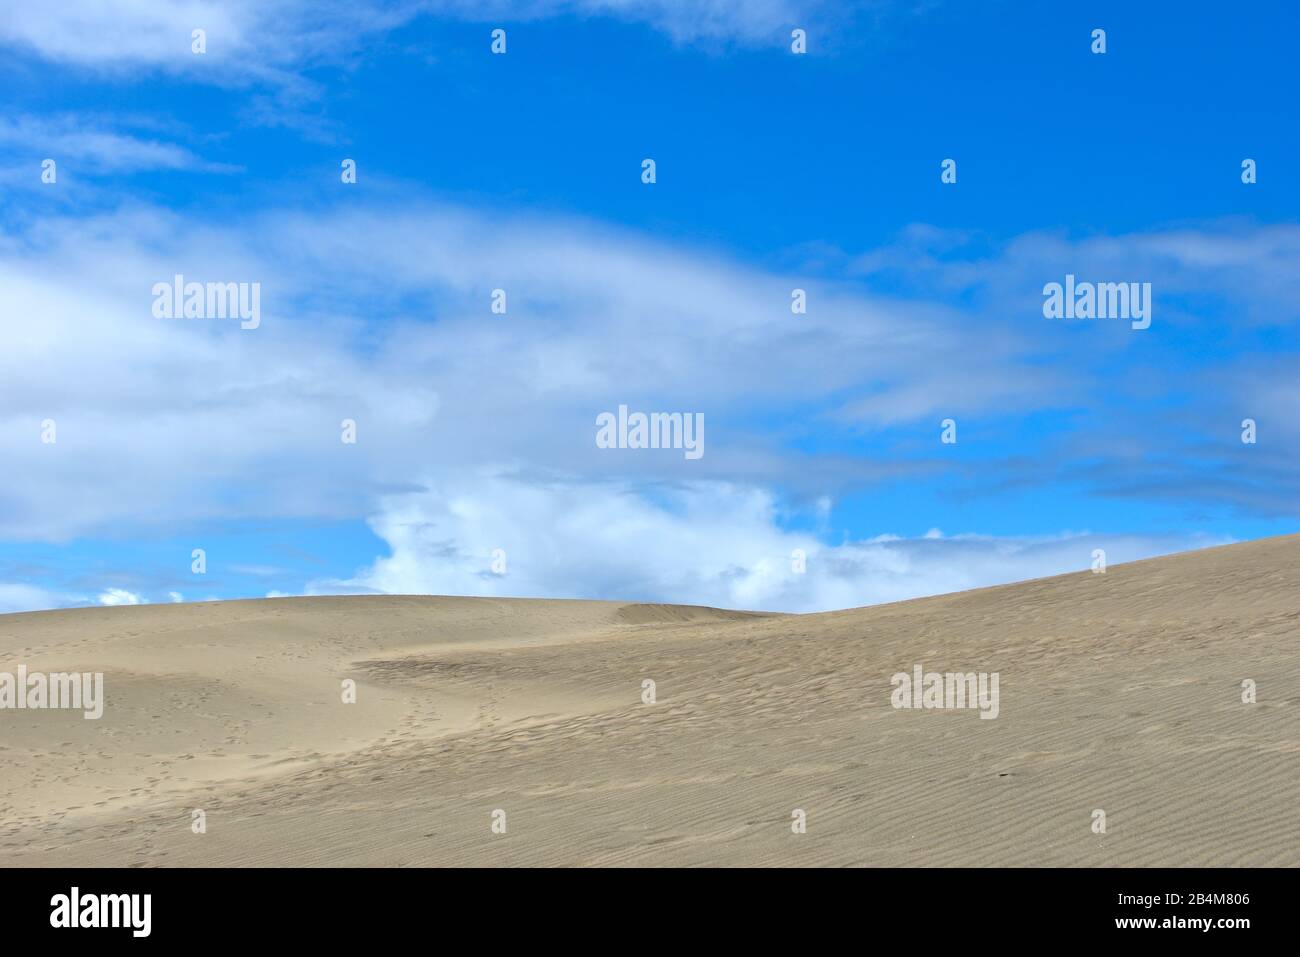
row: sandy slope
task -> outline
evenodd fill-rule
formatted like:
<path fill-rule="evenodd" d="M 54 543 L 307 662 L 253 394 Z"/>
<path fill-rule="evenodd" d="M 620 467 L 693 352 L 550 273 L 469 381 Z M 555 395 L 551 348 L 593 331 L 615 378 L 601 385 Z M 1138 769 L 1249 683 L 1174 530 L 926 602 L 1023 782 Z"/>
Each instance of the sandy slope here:
<path fill-rule="evenodd" d="M 0 711 L 0 863 L 11 865 L 432 864 L 1296 865 L 1300 855 L 1300 536 L 1288 536 L 1050 579 L 880 607 L 809 616 L 762 616 L 694 608 L 589 602 L 403 597 L 319 598 L 62 611 L 0 617 L 0 669 L 105 671 L 108 709 L 98 723 L 69 712 Z M 1000 673 L 1000 717 L 981 721 L 975 711 L 896 711 L 890 705 L 890 675 L 919 663 L 933 669 Z M 358 704 L 341 703 L 340 681 L 358 681 Z M 1243 678 L 1258 682 L 1258 704 L 1240 703 Z M 193 808 L 207 812 L 207 834 L 190 832 Z M 807 811 L 807 834 L 790 832 L 794 808 Z M 506 810 L 507 834 L 492 834 L 490 813 Z M 1106 810 L 1108 834 L 1092 833 L 1091 813 Z M 640 702 L 645 678 L 656 681 L 657 704 Z"/>

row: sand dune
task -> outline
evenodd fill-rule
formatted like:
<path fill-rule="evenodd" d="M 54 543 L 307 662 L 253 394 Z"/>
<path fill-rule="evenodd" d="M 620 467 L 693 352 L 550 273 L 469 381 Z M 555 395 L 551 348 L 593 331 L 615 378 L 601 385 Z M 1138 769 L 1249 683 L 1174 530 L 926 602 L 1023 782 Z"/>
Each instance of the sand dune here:
<path fill-rule="evenodd" d="M 805 616 L 759 615 L 693 607 L 595 602 L 419 597 L 314 598 L 75 610 L 0 616 L 0 671 L 103 671 L 107 701 L 103 719 L 89 722 L 77 711 L 0 710 L 0 863 L 8 865 L 1296 865 L 1300 858 L 1300 536 L 1287 536 L 1030 582 L 872 608 Z M 919 664 L 933 671 L 998 672 L 999 716 L 985 721 L 977 711 L 892 708 L 890 676 Z M 1257 682 L 1258 702 L 1242 703 L 1242 680 Z M 342 703 L 343 680 L 356 681 L 357 703 Z M 807 833 L 792 833 L 793 810 L 806 811 Z M 205 811 L 207 833 L 192 833 L 192 810 Z M 495 809 L 506 811 L 506 834 L 491 829 Z M 1106 834 L 1092 831 L 1095 809 L 1106 811 Z M 642 703 L 644 680 L 655 682 L 656 703 Z"/>

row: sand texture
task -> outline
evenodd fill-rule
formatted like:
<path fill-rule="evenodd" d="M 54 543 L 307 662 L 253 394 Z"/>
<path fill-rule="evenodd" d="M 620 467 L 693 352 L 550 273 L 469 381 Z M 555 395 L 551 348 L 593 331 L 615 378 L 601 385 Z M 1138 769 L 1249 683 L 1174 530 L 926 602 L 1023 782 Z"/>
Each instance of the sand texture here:
<path fill-rule="evenodd" d="M 870 608 L 803 616 L 762 615 L 688 607 L 601 602 L 425 597 L 331 597 L 67 610 L 0 616 L 0 669 L 104 672 L 107 710 L 97 722 L 74 711 L 0 710 L 0 864 L 9 866 L 496 865 L 1296 865 L 1300 858 L 1300 536 L 1287 536 L 1017 584 Z M 892 708 L 890 676 L 919 664 L 927 670 L 999 673 L 999 717 L 986 721 L 977 711 Z M 343 680 L 356 681 L 357 703 L 342 702 Z M 791 831 L 793 810 L 806 812 L 806 834 Z M 1258 701 L 1242 703 L 1244 679 L 1256 682 Z M 1093 833 L 1093 811 L 1106 811 L 1106 834 Z M 206 833 L 192 833 L 193 810 L 206 815 Z M 644 680 L 655 682 L 655 704 L 642 702 Z M 505 811 L 505 834 L 492 831 L 496 809 Z"/>

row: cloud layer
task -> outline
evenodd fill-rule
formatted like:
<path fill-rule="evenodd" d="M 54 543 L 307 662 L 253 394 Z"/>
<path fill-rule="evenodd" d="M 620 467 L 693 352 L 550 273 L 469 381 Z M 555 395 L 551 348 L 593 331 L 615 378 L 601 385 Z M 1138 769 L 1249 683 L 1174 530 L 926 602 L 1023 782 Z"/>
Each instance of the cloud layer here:
<path fill-rule="evenodd" d="M 580 220 L 518 218 L 419 201 L 404 206 L 276 212 L 222 225 L 138 205 L 89 218 L 46 219 L 0 243 L 4 320 L 23 332 L 0 357 L 0 449 L 12 467 L 0 493 L 0 537 L 57 543 L 108 532 L 135 536 L 222 520 L 367 519 L 393 552 L 348 581 L 353 588 L 636 598 L 803 610 L 886 600 L 1082 567 L 1107 537 L 1001 541 L 975 538 L 826 545 L 817 534 L 791 531 L 814 505 L 887 483 L 944 478 L 957 493 L 975 496 L 1067 478 L 1106 496 L 1228 503 L 1258 515 L 1296 513 L 1295 356 L 1226 353 L 1212 369 L 1213 392 L 1140 356 L 1195 317 L 1159 315 L 1146 340 L 1097 326 L 1065 328 L 1042 319 L 1034 291 L 1045 276 L 1089 266 L 1095 241 L 1038 246 L 1030 269 L 1017 242 L 981 261 L 982 296 L 964 302 L 945 294 L 960 278 L 884 298 L 850 277 L 814 281 Z M 1289 264 L 1295 231 L 1234 229 L 1112 237 L 1102 251 L 1115 260 L 1157 252 L 1164 295 L 1207 289 L 1267 326 L 1291 321 L 1268 304 L 1286 295 Z M 634 409 L 704 413 L 707 455 L 694 462 L 673 451 L 600 450 L 594 441 L 596 416 L 626 403 Z M 162 320 L 152 316 L 151 288 L 180 274 L 193 281 L 260 282 L 264 317 L 255 331 L 228 320 Z M 1268 250 L 1266 275 L 1248 289 L 1207 267 L 1243 245 Z M 962 433 L 972 456 L 954 459 L 939 442 L 941 418 L 998 422 L 1008 434 Z M 1204 542 L 1191 536 L 1121 539 L 1114 562 Z M 1060 416 L 1064 429 L 1023 446 L 1014 423 Z M 1247 450 L 1237 435 L 1243 413 L 1259 419 L 1262 440 Z M 501 579 L 484 570 L 492 548 L 505 548 L 513 571 Z M 797 578 L 788 569 L 793 548 L 807 552 L 810 572 Z M 807 314 L 790 312 L 793 288 L 807 290 Z M 341 442 L 343 420 L 357 423 L 357 443 Z M 47 597 L 10 589 L 10 606 Z M 491 312 L 495 289 L 506 293 L 506 314 Z"/>

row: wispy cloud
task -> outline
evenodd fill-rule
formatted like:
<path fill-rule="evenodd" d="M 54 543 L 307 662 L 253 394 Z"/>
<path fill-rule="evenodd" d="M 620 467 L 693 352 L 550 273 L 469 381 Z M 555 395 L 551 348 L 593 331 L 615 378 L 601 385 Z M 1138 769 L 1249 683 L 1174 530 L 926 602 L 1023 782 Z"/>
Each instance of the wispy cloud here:
<path fill-rule="evenodd" d="M 52 590 L 24 583 L 0 583 L 0 614 L 58 608 L 70 603 L 67 598 Z"/>
<path fill-rule="evenodd" d="M 5 147 L 12 163 L 14 157 L 24 154 L 36 158 L 53 158 L 59 166 L 61 176 L 88 174 L 112 174 L 154 170 L 186 170 L 210 173 L 236 172 L 239 167 L 207 161 L 183 146 L 124 129 L 109 128 L 98 117 L 81 117 L 67 114 L 41 117 L 23 115 L 0 119 L 0 145 Z M 33 182 L 38 178 L 40 171 L 33 162 L 27 172 Z"/>
<path fill-rule="evenodd" d="M 605 17 L 647 25 L 684 44 L 703 40 L 756 44 L 788 42 L 790 29 L 833 19 L 837 5 L 821 0 L 528 0 L 524 2 L 469 2 L 465 0 L 226 0 L 195 0 L 163 4 L 142 0 L 70 0 L 52 5 L 13 4 L 0 21 L 0 42 L 56 62 L 109 71 L 158 70 L 212 83 L 286 79 L 288 69 L 336 60 L 357 49 L 367 39 L 429 15 L 505 26 L 560 16 Z M 202 56 L 192 53 L 192 31 L 205 30 L 208 48 Z"/>

